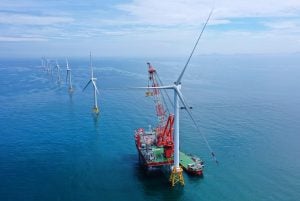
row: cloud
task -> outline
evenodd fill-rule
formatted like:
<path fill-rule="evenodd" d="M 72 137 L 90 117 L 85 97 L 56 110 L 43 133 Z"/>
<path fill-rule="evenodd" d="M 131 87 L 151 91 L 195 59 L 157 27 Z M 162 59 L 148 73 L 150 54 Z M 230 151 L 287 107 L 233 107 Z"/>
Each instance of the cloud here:
<path fill-rule="evenodd" d="M 299 20 L 289 19 L 287 20 L 275 20 L 271 22 L 265 22 L 264 25 L 272 29 L 277 30 L 285 30 L 289 31 L 296 30 L 300 30 L 300 24 Z"/>
<path fill-rule="evenodd" d="M 55 16 L 41 16 L 25 14 L 19 14 L 13 13 L 1 12 L 0 15 L 0 24 L 19 25 L 48 25 L 61 24 L 70 23 L 74 21 L 73 19 L 69 17 Z"/>
<path fill-rule="evenodd" d="M 69 0 L 63 1 L 48 1 L 30 0 L 26 1 L 14 0 L 1 0 L 0 5 L 0 41 L 6 41 L 7 47 L 10 41 L 15 45 L 16 51 L 21 46 L 13 42 L 37 42 L 29 43 L 28 47 L 34 44 L 36 53 L 41 49 L 59 54 L 64 48 L 66 53 L 71 51 L 81 53 L 87 49 L 95 49 L 102 54 L 111 55 L 161 55 L 165 56 L 172 55 L 188 55 L 190 50 L 210 11 L 214 4 L 212 0 L 136 0 L 126 1 L 120 0 L 111 2 L 94 0 L 88 1 L 73 1 Z M 271 0 L 254 0 L 250 1 L 232 0 L 215 0 L 215 11 L 204 34 L 199 46 L 198 52 L 207 53 L 230 53 L 266 51 L 293 51 L 300 48 L 291 42 L 299 40 L 300 0 L 287 0 L 283 1 Z"/>
<path fill-rule="evenodd" d="M 300 1 L 296 0 L 287 0 L 283 1 L 271 0 L 266 0 L 262 1 L 258 0 L 247 1 L 233 0 L 223 0 L 221 1 L 216 1 L 216 13 L 217 17 L 228 18 L 259 17 L 283 17 L 299 15 L 300 9 Z"/>
<path fill-rule="evenodd" d="M 0 41 L 3 42 L 29 42 L 40 41 L 38 42 L 43 41 L 47 41 L 46 39 L 42 37 L 32 36 L 0 36 Z"/>
<path fill-rule="evenodd" d="M 203 21 L 203 17 L 207 16 L 209 6 L 202 3 L 204 2 L 197 2 L 189 0 L 187 1 L 180 1 L 182 0 L 177 1 L 167 0 L 162 1 L 156 0 L 135 0 L 130 3 L 117 5 L 116 8 L 120 10 L 129 14 L 129 16 L 137 22 L 152 25 L 175 25 L 180 24 L 187 23 L 191 24 L 199 21 L 199 20 Z M 199 12 L 199 8 L 203 8 L 204 12 Z"/>
<path fill-rule="evenodd" d="M 126 13 L 128 18 L 137 23 L 142 23 L 150 25 L 169 25 L 192 24 L 197 24 L 204 21 L 213 5 L 213 1 L 203 0 L 163 0 L 165 1 L 157 0 L 135 0 L 131 2 L 117 5 L 116 8 Z M 292 16 L 299 15 L 300 9 L 300 0 L 287 0 L 283 1 L 269 0 L 260 1 L 260 0 L 245 1 L 235 0 L 223 0 L 221 1 L 215 1 L 215 10 L 213 18 L 219 20 L 228 20 L 232 18 L 259 17 L 265 17 Z"/>

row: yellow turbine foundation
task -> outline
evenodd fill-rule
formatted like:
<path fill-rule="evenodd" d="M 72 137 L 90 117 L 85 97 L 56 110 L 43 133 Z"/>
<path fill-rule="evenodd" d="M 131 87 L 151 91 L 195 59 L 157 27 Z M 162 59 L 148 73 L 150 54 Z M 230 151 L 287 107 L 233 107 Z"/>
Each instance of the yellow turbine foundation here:
<path fill-rule="evenodd" d="M 93 111 L 95 114 L 99 114 L 99 110 L 98 107 L 94 107 L 93 110 Z"/>
<path fill-rule="evenodd" d="M 174 187 L 176 183 L 180 183 L 183 187 L 184 186 L 184 182 L 183 173 L 182 175 L 183 169 L 180 167 L 173 167 L 170 177 L 170 182 L 172 186 L 173 187 Z"/>

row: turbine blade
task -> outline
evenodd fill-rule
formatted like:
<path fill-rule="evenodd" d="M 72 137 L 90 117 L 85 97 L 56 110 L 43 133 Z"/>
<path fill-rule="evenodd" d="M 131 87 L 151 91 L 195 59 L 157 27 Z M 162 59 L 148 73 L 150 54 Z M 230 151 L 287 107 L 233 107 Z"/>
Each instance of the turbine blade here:
<path fill-rule="evenodd" d="M 67 69 L 66 81 L 66 85 L 67 84 L 69 72 Z"/>
<path fill-rule="evenodd" d="M 95 82 L 93 80 L 92 83 L 94 86 L 97 93 L 98 95 L 99 93 L 99 92 Z"/>
<path fill-rule="evenodd" d="M 67 57 L 66 60 L 67 70 L 69 70 L 69 65 Z"/>
<path fill-rule="evenodd" d="M 199 41 L 200 40 L 208 22 L 213 12 L 214 8 L 211 9 L 213 10 L 211 10 L 207 19 L 203 27 L 201 32 L 200 33 L 191 53 L 183 69 L 176 82 L 175 83 L 176 85 L 180 84 L 182 78 L 189 63 L 191 58 L 192 57 L 197 46 Z"/>
<path fill-rule="evenodd" d="M 202 137 L 206 144 L 209 150 L 210 151 L 213 158 L 218 165 L 218 161 L 215 155 L 215 154 L 212 149 L 203 133 L 201 132 L 200 128 L 194 118 L 191 111 L 190 107 L 189 107 L 184 99 L 183 95 L 182 95 L 181 91 L 176 88 L 175 89 L 175 90 L 178 96 L 186 110 L 189 116 L 193 122 L 195 127 Z"/>
<path fill-rule="evenodd" d="M 83 92 L 87 87 L 92 81 L 93 80 L 91 80 L 90 80 L 83 89 Z"/>

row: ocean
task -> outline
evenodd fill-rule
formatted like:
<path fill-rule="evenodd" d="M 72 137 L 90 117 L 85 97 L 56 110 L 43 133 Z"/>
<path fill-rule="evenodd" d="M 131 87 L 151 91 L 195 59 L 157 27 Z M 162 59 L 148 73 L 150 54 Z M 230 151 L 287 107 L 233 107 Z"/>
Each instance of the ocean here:
<path fill-rule="evenodd" d="M 141 58 L 93 58 L 93 65 L 99 91 L 100 116 L 97 120 L 92 114 L 93 97 L 91 86 L 83 92 L 83 88 L 90 78 L 89 58 L 69 58 L 75 90 L 71 97 L 68 93 L 65 82 L 66 70 L 64 58 L 57 58 L 62 70 L 62 83 L 58 85 L 55 71 L 53 77 L 41 68 L 40 58 L 0 59 L 0 201 L 35 200 L 51 201 L 58 200 L 64 201 L 135 200 L 182 200 L 186 201 L 201 200 L 218 201 L 222 200 L 239 201 L 296 201 L 300 199 L 300 55 L 236 55 L 232 56 L 212 55 L 193 58 L 182 80 L 182 92 L 192 109 L 193 115 L 219 160 L 219 165 L 215 164 L 201 136 L 183 109 L 180 114 L 180 149 L 185 152 L 198 155 L 205 161 L 204 178 L 193 177 L 184 173 L 185 187 L 169 187 L 168 176 L 159 171 L 146 172 L 140 167 L 134 141 L 134 130 L 140 127 L 155 126 L 157 121 L 153 100 L 145 96 L 145 90 L 134 90 L 127 87 L 148 86 L 147 61 L 152 62 L 164 84 L 171 84 L 176 80 L 186 60 L 178 58 L 154 58 L 150 60 Z"/>

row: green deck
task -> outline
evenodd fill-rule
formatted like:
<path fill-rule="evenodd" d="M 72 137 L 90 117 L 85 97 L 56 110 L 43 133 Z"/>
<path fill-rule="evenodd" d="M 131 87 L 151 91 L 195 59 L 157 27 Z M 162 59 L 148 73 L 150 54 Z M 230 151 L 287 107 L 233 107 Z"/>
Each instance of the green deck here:
<path fill-rule="evenodd" d="M 179 155 L 180 161 L 180 165 L 181 165 L 186 168 L 188 167 L 188 164 L 192 164 L 196 163 L 191 159 L 191 157 L 182 152 L 181 151 Z"/>
<path fill-rule="evenodd" d="M 164 157 L 164 148 L 162 147 L 152 146 L 152 150 L 154 155 L 154 160 L 148 161 L 144 158 L 143 153 L 143 151 L 139 151 L 139 152 L 143 158 L 146 165 L 149 166 L 156 166 L 169 165 L 173 164 L 173 156 L 172 158 L 168 158 Z"/>
<path fill-rule="evenodd" d="M 173 158 L 168 159 L 165 157 L 164 156 L 164 149 L 163 147 L 159 147 L 153 146 L 153 152 L 155 156 L 155 160 L 152 162 L 159 162 L 157 163 L 163 162 L 167 162 L 173 160 Z"/>

